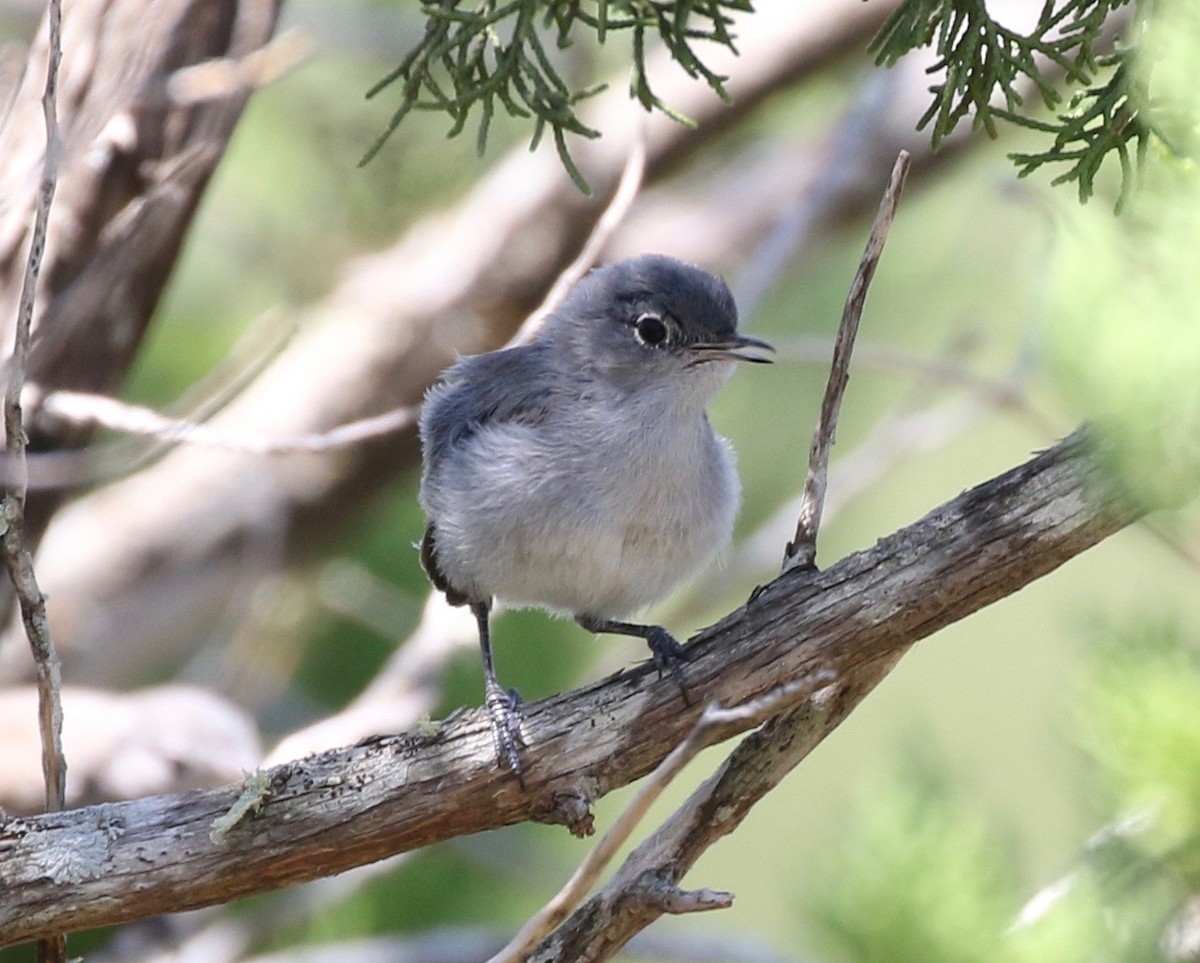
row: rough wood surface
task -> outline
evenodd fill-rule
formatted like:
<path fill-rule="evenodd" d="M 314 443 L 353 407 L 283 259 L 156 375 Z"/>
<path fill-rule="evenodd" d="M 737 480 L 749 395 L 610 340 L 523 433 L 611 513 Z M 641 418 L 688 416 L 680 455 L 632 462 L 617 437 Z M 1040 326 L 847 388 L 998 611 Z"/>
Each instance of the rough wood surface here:
<path fill-rule="evenodd" d="M 746 736 L 713 776 L 706 780 L 668 820 L 635 849 L 609 881 L 529 954 L 530 963 L 603 961 L 612 957 L 650 924 L 666 913 L 679 912 L 672 903 L 680 882 L 702 854 L 720 838 L 735 831 L 753 807 L 818 745 L 893 668 L 907 649 L 902 647 L 888 655 L 860 665 L 838 685 L 823 686 L 794 709 L 767 722 L 762 728 Z"/>
<path fill-rule="evenodd" d="M 527 820 L 585 822 L 586 803 L 645 774 L 687 735 L 704 701 L 733 705 L 818 669 L 833 670 L 827 710 L 802 715 L 793 739 L 813 746 L 857 704 L 887 667 L 915 641 L 1023 587 L 1133 520 L 1137 514 L 1105 491 L 1080 432 L 1026 463 L 953 499 L 912 525 L 822 572 L 788 572 L 756 594 L 753 600 L 695 638 L 689 647 L 685 673 L 696 704 L 685 708 L 671 679 L 659 679 L 648 665 L 526 707 L 526 790 L 496 765 L 484 713 L 465 712 L 432 729 L 382 738 L 273 768 L 264 774 L 262 798 L 239 798 L 241 787 L 143 799 L 9 821 L 0 826 L 0 946 L 25 941 L 45 933 L 91 927 L 213 904 L 325 875 L 448 838 Z M 214 822 L 232 810 L 244 813 L 240 821 L 213 837 Z"/>

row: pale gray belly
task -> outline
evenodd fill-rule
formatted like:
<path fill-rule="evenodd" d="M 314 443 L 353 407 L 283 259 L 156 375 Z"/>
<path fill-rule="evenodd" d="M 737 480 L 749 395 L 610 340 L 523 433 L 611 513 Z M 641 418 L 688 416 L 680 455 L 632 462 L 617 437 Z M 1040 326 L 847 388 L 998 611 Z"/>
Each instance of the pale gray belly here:
<path fill-rule="evenodd" d="M 704 566 L 729 540 L 740 493 L 730 451 L 704 424 L 705 431 L 691 447 L 675 445 L 669 460 L 660 458 L 651 446 L 636 458 L 618 445 L 581 445 L 572 451 L 546 451 L 538 445 L 535 432 L 524 425 L 503 426 L 482 434 L 442 464 L 436 498 L 423 491 L 426 510 L 437 529 L 439 565 L 453 584 L 475 597 L 495 597 L 514 607 L 535 606 L 568 613 L 611 618 L 624 617 L 662 598 Z M 505 453 L 526 452 L 521 459 Z"/>

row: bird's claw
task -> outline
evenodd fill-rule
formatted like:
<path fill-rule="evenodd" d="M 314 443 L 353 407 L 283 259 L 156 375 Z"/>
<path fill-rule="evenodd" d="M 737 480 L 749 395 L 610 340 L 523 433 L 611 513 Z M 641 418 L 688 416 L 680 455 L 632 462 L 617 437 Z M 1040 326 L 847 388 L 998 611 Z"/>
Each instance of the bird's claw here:
<path fill-rule="evenodd" d="M 652 653 L 653 661 L 658 670 L 660 678 L 668 671 L 679 688 L 685 704 L 691 705 L 691 699 L 683 679 L 682 668 L 684 648 L 674 637 L 663 628 L 656 626 L 651 628 L 647 640 Z"/>
<path fill-rule="evenodd" d="M 520 707 L 523 702 L 515 689 L 506 690 L 497 684 L 493 683 L 486 686 L 485 704 L 489 714 L 491 730 L 499 764 L 511 770 L 524 787 L 523 772 L 519 751 L 525 744 L 520 727 Z"/>

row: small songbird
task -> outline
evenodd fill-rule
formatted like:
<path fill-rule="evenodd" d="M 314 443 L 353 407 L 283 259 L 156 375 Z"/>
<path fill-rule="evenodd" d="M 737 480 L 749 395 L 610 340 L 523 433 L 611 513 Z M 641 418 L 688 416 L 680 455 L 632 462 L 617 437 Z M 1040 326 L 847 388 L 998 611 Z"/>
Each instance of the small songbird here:
<path fill-rule="evenodd" d="M 656 664 L 679 678 L 680 644 L 662 627 L 624 621 L 695 575 L 730 538 L 740 499 L 740 486 L 729 444 L 713 432 L 705 410 L 738 361 L 770 362 L 771 345 L 737 332 L 737 309 L 726 283 L 704 270 L 661 255 L 645 255 L 595 270 L 581 280 L 528 344 L 461 359 L 427 395 L 419 424 L 424 464 L 419 497 L 429 523 L 420 548 L 424 571 L 452 605 L 469 605 L 477 620 L 485 675 L 485 696 L 499 761 L 521 776 L 518 695 L 497 682 L 490 641 L 489 614 L 494 601 L 569 615 L 590 632 L 633 635 L 647 640 Z"/>

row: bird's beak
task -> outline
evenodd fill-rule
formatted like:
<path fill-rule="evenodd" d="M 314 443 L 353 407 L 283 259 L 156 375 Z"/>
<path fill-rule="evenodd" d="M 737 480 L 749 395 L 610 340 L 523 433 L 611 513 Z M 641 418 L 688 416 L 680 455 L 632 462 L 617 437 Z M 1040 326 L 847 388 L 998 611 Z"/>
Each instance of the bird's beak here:
<path fill-rule="evenodd" d="M 699 343 L 688 346 L 693 358 L 692 364 L 714 361 L 742 361 L 754 363 L 773 363 L 774 347 L 768 342 L 751 336 L 738 334 L 720 341 Z"/>

